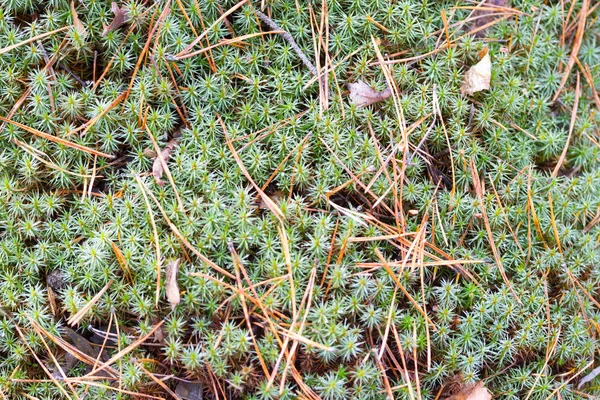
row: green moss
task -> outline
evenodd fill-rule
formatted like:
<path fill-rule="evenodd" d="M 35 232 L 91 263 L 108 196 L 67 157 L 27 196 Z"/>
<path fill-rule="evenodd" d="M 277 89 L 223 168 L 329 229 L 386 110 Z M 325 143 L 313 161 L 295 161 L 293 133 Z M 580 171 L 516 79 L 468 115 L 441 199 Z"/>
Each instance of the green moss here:
<path fill-rule="evenodd" d="M 588 81 L 580 74 L 582 94 L 575 93 L 576 65 L 555 102 L 574 34 L 561 41 L 567 9 L 538 0 L 514 0 L 510 6 L 523 12 L 498 21 L 481 39 L 454 24 L 469 17 L 471 10 L 451 1 L 336 0 L 327 2 L 328 41 L 315 41 L 308 2 L 266 1 L 268 15 L 292 35 L 307 57 L 325 64 L 324 44 L 335 69 L 328 74 L 329 107 L 325 110 L 319 98 L 319 84 L 281 35 L 269 34 L 232 45 L 219 45 L 197 56 L 170 62 L 236 2 L 226 0 L 195 2 L 174 2 L 154 31 L 166 2 L 127 1 L 129 20 L 122 28 L 101 36 L 113 17 L 109 0 L 73 4 L 85 30 L 73 27 L 0 54 L 0 114 L 15 122 L 113 156 L 111 160 L 39 137 L 10 122 L 0 128 L 0 341 L 0 390 L 9 397 L 58 398 L 60 391 L 53 383 L 23 381 L 48 377 L 30 352 L 34 351 L 49 369 L 53 364 L 30 319 L 56 335 L 65 335 L 62 327 L 104 287 L 112 282 L 79 323 L 79 332 L 90 338 L 90 328 L 119 323 L 121 349 L 163 321 L 158 347 L 140 346 L 122 360 L 122 389 L 156 394 L 160 390 L 139 366 L 159 374 L 204 380 L 207 397 L 216 378 L 229 398 L 294 398 L 305 390 L 299 380 L 324 399 L 384 399 L 388 384 L 397 398 L 412 398 L 418 386 L 422 398 L 433 398 L 448 381 L 483 381 L 496 397 L 544 399 L 557 392 L 567 399 L 585 398 L 570 377 L 597 361 L 599 230 L 594 221 L 600 202 L 598 118 Z M 74 23 L 69 1 L 0 0 L 0 49 Z M 388 66 L 401 96 L 361 109 L 349 103 L 343 82 L 361 80 L 380 90 L 388 84 L 375 50 L 392 60 L 436 53 Z M 267 29 L 253 13 L 258 4 L 242 6 L 211 29 L 194 50 Z M 467 98 L 459 93 L 463 75 L 487 45 L 493 62 L 491 89 Z M 589 17 L 578 60 L 589 67 L 592 82 L 597 86 L 600 64 L 597 9 Z M 156 305 L 157 263 L 181 258 L 178 280 L 182 302 L 172 311 L 166 298 L 163 275 Z M 181 136 L 167 163 L 175 185 L 157 185 L 151 177 L 153 147 L 150 134 L 162 149 L 176 134 Z M 273 199 L 285 217 L 283 227 L 245 176 L 246 172 Z M 75 386 L 77 391 L 101 398 L 128 398 L 108 388 Z M 440 48 L 445 37 L 442 9 L 448 16 L 454 46 Z M 287 357 L 280 358 L 282 342 L 295 350 L 295 362 L 286 366 Z M 472 165 L 486 188 L 481 200 L 474 189 Z M 419 380 L 411 373 L 410 390 L 398 368 L 405 361 L 408 371 L 418 370 Z M 551 175 L 569 139 L 569 145 L 558 177 Z M 322 21 L 322 2 L 309 3 L 317 21 Z M 361 241 L 356 238 L 396 234 L 402 238 Z M 427 320 L 396 284 L 400 283 L 427 315 Z M 44 338 L 55 356 L 64 359 L 64 350 Z M 230 138 L 246 171 L 236 162 L 226 140 Z M 79 365 L 67 374 L 85 376 L 85 366 Z M 593 396 L 599 393 L 593 383 L 581 390 Z M 571 114 L 577 102 L 577 117 L 569 135 Z M 433 266 L 440 258 L 464 261 Z M 390 264 L 389 271 L 381 265 L 378 250 Z M 401 140 L 408 126 L 409 151 Z M 153 195 L 176 230 L 171 226 L 147 190 Z M 486 209 L 492 243 L 481 210 Z M 272 384 L 268 381 L 276 364 L 279 368 Z M 581 11 L 576 2 L 569 22 Z M 159 360 L 160 366 L 136 359 Z M 229 241 L 240 259 L 234 260 Z"/>

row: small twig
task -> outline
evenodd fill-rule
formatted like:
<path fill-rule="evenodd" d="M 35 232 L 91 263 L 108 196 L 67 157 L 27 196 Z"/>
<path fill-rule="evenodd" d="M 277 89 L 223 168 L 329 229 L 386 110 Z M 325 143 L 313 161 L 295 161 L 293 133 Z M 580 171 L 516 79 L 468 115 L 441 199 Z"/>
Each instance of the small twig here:
<path fill-rule="evenodd" d="M 304 64 L 310 71 L 313 75 L 317 75 L 318 71 L 314 65 L 302 51 L 299 46 L 291 35 L 286 31 L 280 27 L 270 18 L 266 15 L 260 11 L 256 10 L 255 12 L 258 17 L 272 30 L 277 31 L 282 31 L 281 35 L 290 45 Z"/>
<path fill-rule="evenodd" d="M 66 66 L 61 63 L 60 61 L 56 61 L 56 66 L 62 69 L 74 78 L 82 87 L 86 87 L 87 86 L 85 82 L 75 73 Z M 41 41 L 37 41 L 43 54 L 46 59 L 49 59 L 48 54 L 46 50 Z"/>
<path fill-rule="evenodd" d="M 66 72 L 73 78 L 84 88 L 89 86 L 89 82 L 86 82 L 81 79 L 78 75 L 62 63 L 58 62 L 58 66 Z"/>

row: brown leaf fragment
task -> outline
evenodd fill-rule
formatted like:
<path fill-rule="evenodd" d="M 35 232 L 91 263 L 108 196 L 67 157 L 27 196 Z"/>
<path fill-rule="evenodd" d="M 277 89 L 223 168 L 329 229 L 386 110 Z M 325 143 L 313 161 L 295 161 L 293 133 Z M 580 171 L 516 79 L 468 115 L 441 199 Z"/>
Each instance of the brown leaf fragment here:
<path fill-rule="evenodd" d="M 161 161 L 160 156 L 157 155 L 153 163 L 153 175 L 157 184 L 163 186 L 166 182 L 161 179 L 163 175 L 164 171 L 163 165 Z M 171 139 L 160 153 L 165 163 L 167 162 L 171 155 L 172 150 L 174 149 L 178 142 L 174 139 Z"/>
<path fill-rule="evenodd" d="M 77 349 L 88 356 L 92 358 L 97 358 L 99 353 L 98 349 L 93 347 L 88 340 L 73 330 L 65 326 L 61 328 L 65 331 L 65 332 L 72 343 Z"/>
<path fill-rule="evenodd" d="M 465 74 L 461 88 L 461 93 L 464 95 L 472 95 L 477 92 L 488 89 L 490 88 L 491 72 L 492 65 L 490 56 L 486 48 L 483 53 L 485 53 L 478 63 L 471 67 Z"/>
<path fill-rule="evenodd" d="M 391 97 L 392 93 L 391 89 L 388 87 L 384 90 L 380 92 L 373 89 L 368 84 L 358 79 L 355 83 L 347 83 L 347 86 L 350 92 L 349 96 L 352 103 L 359 107 L 365 107 L 372 104 L 379 102 Z"/>
<path fill-rule="evenodd" d="M 95 359 L 103 362 L 110 359 L 104 350 L 101 354 L 101 349 L 92 345 L 92 343 L 82 336 L 73 330 L 65 326 L 61 328 L 65 332 L 67 336 L 65 339 L 69 342 L 80 352 L 86 355 L 91 359 Z M 76 356 L 76 354 L 72 354 L 67 350 L 64 356 L 64 360 L 59 366 L 66 375 L 78 364 L 81 359 L 80 356 Z M 62 375 L 57 367 L 53 374 L 53 376 L 58 379 L 62 379 Z M 111 376 L 105 371 L 100 371 L 97 376 L 107 377 Z M 86 366 L 86 372 L 89 373 L 93 370 L 91 364 Z"/>
<path fill-rule="evenodd" d="M 189 381 L 191 382 L 180 381 L 177 386 L 175 390 L 175 394 L 177 394 L 181 399 L 188 400 L 203 400 L 203 385 L 201 381 Z"/>
<path fill-rule="evenodd" d="M 149 158 L 153 158 L 157 156 L 156 152 L 152 149 L 151 148 L 147 148 L 143 150 L 143 154 L 144 156 Z"/>
<path fill-rule="evenodd" d="M 127 11 L 125 7 L 119 7 L 116 2 L 112 2 L 111 6 L 111 10 L 114 14 L 114 18 L 110 24 L 104 28 L 102 35 L 104 37 L 110 32 L 116 30 L 124 24 L 129 19 Z"/>
<path fill-rule="evenodd" d="M 166 295 L 173 311 L 180 302 L 180 297 L 179 288 L 177 282 L 177 278 L 180 261 L 179 258 L 174 261 L 168 262 L 166 269 L 166 280 L 165 284 L 166 288 Z"/>
<path fill-rule="evenodd" d="M 477 7 L 473 13 L 472 18 L 474 20 L 470 27 L 471 30 L 475 30 L 492 22 L 501 16 L 501 12 L 506 11 L 509 1 L 510 0 L 485 0 Z M 482 29 L 475 33 L 475 37 L 484 37 L 487 29 Z"/>
<path fill-rule="evenodd" d="M 446 400 L 491 400 L 492 396 L 488 390 L 484 385 L 482 381 L 475 384 L 465 385 L 461 388 L 459 392 L 447 398 Z"/>
<path fill-rule="evenodd" d="M 100 352 L 93 347 L 88 340 L 71 329 L 65 326 L 63 329 L 67 335 L 69 341 L 81 352 L 91 358 L 96 358 Z M 65 352 L 64 361 L 60 363 L 60 367 L 65 374 L 68 374 L 76 365 L 79 361 L 76 357 L 68 352 Z M 54 368 L 53 376 L 58 379 L 62 379 L 62 375 L 58 368 Z"/>
<path fill-rule="evenodd" d="M 85 27 L 81 21 L 79 19 L 76 11 L 75 8 L 74 2 L 72 1 L 70 6 L 73 19 L 73 25 L 78 32 L 83 36 L 87 36 L 87 31 Z"/>

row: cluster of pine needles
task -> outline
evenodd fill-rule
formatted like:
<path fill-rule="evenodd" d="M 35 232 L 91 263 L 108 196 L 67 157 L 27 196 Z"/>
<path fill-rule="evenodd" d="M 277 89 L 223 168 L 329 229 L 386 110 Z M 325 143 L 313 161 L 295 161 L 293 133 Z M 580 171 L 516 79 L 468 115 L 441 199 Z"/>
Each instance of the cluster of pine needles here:
<path fill-rule="evenodd" d="M 592 399 L 599 395 L 600 335 L 600 55 L 600 3 L 590 0 L 118 0 L 0 0 L 0 399 L 454 399 Z M 480 79 L 479 88 L 467 87 L 470 79 Z"/>

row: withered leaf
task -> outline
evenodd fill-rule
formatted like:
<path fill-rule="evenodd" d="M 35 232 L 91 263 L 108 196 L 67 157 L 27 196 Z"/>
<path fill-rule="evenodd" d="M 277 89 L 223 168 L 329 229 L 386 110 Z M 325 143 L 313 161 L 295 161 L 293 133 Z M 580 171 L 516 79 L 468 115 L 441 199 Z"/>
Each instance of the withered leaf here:
<path fill-rule="evenodd" d="M 461 388 L 459 392 L 447 398 L 446 400 L 491 400 L 492 396 L 488 390 L 484 385 L 482 381 L 475 384 L 466 385 Z"/>
<path fill-rule="evenodd" d="M 177 278 L 180 261 L 179 258 L 174 261 L 168 262 L 166 269 L 166 295 L 173 311 L 180 302 L 180 297 L 179 288 L 177 282 Z"/>
<path fill-rule="evenodd" d="M 70 6 L 71 8 L 71 12 L 73 19 L 73 24 L 75 28 L 82 36 L 86 36 L 87 35 L 87 31 L 83 24 L 79 19 L 76 11 L 75 8 L 74 2 L 72 1 Z"/>
<path fill-rule="evenodd" d="M 80 351 L 84 354 L 92 358 L 98 357 L 99 351 L 92 346 L 88 340 L 71 329 L 65 326 L 63 329 L 67 335 L 69 341 Z M 66 352 L 64 361 L 60 365 L 63 372 L 67 375 L 75 366 L 79 360 L 74 356 L 68 352 Z M 63 377 L 57 367 L 56 369 L 53 373 L 54 377 L 59 379 Z"/>
<path fill-rule="evenodd" d="M 128 13 L 125 7 L 119 7 L 116 2 L 111 2 L 111 10 L 114 14 L 114 17 L 110 24 L 104 28 L 102 35 L 104 37 L 110 32 L 116 30 L 124 24 L 128 19 Z"/>
<path fill-rule="evenodd" d="M 88 340 L 83 337 L 73 330 L 65 326 L 62 329 L 65 331 L 68 337 L 75 347 L 83 353 L 90 357 L 95 358 L 99 355 L 99 350 L 93 347 Z"/>
<path fill-rule="evenodd" d="M 180 381 L 177 386 L 175 390 L 175 394 L 177 394 L 181 399 L 188 400 L 203 400 L 203 383 L 200 381 L 192 381 L 188 382 Z"/>
<path fill-rule="evenodd" d="M 471 67 L 467 72 L 464 77 L 463 83 L 461 87 L 461 93 L 464 95 L 471 95 L 482 90 L 486 90 L 490 88 L 491 72 L 492 67 L 491 60 L 486 48 L 484 50 L 484 54 L 478 63 Z"/>
<path fill-rule="evenodd" d="M 162 178 L 164 171 L 159 155 L 155 157 L 153 164 L 153 175 L 157 184 L 162 186 L 166 183 L 160 178 Z M 177 143 L 176 139 L 171 139 L 167 144 L 161 152 L 162 157 L 166 163 L 169 159 L 172 151 L 175 147 Z"/>
<path fill-rule="evenodd" d="M 391 97 L 392 93 L 391 89 L 388 87 L 384 90 L 380 92 L 373 89 L 368 84 L 358 79 L 355 83 L 347 83 L 347 86 L 350 92 L 349 96 L 352 103 L 360 107 L 365 107 L 372 104 L 379 102 Z"/>

